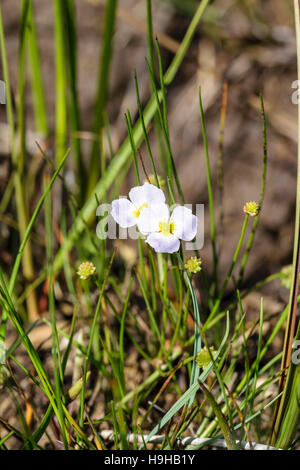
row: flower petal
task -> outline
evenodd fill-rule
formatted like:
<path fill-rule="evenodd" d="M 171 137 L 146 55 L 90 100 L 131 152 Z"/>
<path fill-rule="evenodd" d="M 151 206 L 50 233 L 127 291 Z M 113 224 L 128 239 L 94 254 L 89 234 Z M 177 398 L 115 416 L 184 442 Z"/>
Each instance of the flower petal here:
<path fill-rule="evenodd" d="M 143 208 L 141 212 L 137 222 L 139 231 L 143 234 L 148 234 L 152 232 L 158 232 L 160 228 L 159 227 L 159 222 L 167 222 L 169 219 L 169 210 L 167 204 L 154 204 L 147 207 Z"/>
<path fill-rule="evenodd" d="M 170 218 L 170 222 L 174 223 L 175 227 L 173 233 L 176 237 L 185 241 L 190 241 L 196 236 L 197 230 L 197 216 L 193 215 L 191 210 L 183 206 L 177 206 L 174 210 Z"/>
<path fill-rule="evenodd" d="M 134 215 L 135 206 L 126 198 L 121 198 L 116 200 L 112 201 L 112 207 L 111 214 L 114 219 L 122 228 L 126 228 L 134 226 L 137 222 L 137 219 Z"/>
<path fill-rule="evenodd" d="M 151 184 L 147 182 L 141 186 L 137 186 L 132 188 L 129 193 L 129 197 L 133 204 L 138 208 L 145 204 L 149 205 L 152 204 L 160 204 L 165 202 L 165 196 L 162 190 Z"/>
<path fill-rule="evenodd" d="M 157 233 L 152 233 L 147 237 L 146 241 L 156 252 L 167 253 L 173 253 L 179 250 L 180 246 L 180 241 L 173 235 L 164 235 L 161 233 L 159 233 L 155 232 Z"/>

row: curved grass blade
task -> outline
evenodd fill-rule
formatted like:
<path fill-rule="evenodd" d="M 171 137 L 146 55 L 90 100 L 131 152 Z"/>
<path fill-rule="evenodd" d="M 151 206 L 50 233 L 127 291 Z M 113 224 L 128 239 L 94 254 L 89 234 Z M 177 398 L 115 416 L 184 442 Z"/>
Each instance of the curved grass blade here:
<path fill-rule="evenodd" d="M 195 336 L 193 357 L 194 357 L 190 381 L 190 386 L 192 386 L 197 380 L 200 374 L 200 370 L 195 360 L 197 355 L 201 349 L 202 346 L 201 341 L 200 329 L 201 321 L 199 309 L 198 304 L 193 286 L 186 270 L 183 262 L 181 258 L 177 252 L 177 256 L 179 263 L 184 271 L 186 280 L 189 288 L 192 300 L 195 317 Z M 195 395 L 191 397 L 189 402 L 189 406 L 191 406 L 194 400 Z"/>
<path fill-rule="evenodd" d="M 292 272 L 292 282 L 288 307 L 288 317 L 284 342 L 282 363 L 281 368 L 282 373 L 278 393 L 284 392 L 283 397 L 277 402 L 275 410 L 272 430 L 271 441 L 276 443 L 284 441 L 286 447 L 288 444 L 287 438 L 282 436 L 283 428 L 287 436 L 291 437 L 295 429 L 295 424 L 293 420 L 289 423 L 285 418 L 291 406 L 293 409 L 298 400 L 298 409 L 296 414 L 298 418 L 300 414 L 299 399 L 300 380 L 299 375 L 300 365 L 291 364 L 292 346 L 296 322 L 298 299 L 300 263 L 300 106 L 298 103 L 298 129 L 297 184 L 296 202 L 295 225 Z M 297 47 L 297 59 L 298 81 L 300 78 L 300 21 L 299 0 L 294 0 L 295 23 Z M 300 324 L 299 322 L 297 335 L 300 337 Z M 287 377 L 287 370 L 288 372 L 288 380 Z"/>
<path fill-rule="evenodd" d="M 205 151 L 206 171 L 207 186 L 208 190 L 209 210 L 210 230 L 210 234 L 212 246 L 213 256 L 214 274 L 215 292 L 219 291 L 218 290 L 218 258 L 216 244 L 216 238 L 215 236 L 216 232 L 215 228 L 214 209 L 214 204 L 212 186 L 212 182 L 210 166 L 210 160 L 207 141 L 206 130 L 205 124 L 203 107 L 202 103 L 201 88 L 199 88 L 199 101 L 201 122 L 203 141 Z"/>

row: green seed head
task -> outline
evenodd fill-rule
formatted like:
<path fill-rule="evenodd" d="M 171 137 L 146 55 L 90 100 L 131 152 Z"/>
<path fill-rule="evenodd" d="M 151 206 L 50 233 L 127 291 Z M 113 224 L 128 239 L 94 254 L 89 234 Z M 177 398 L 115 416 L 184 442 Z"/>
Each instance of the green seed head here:
<path fill-rule="evenodd" d="M 159 175 L 157 175 L 158 181 L 160 188 L 160 189 L 164 189 L 166 187 L 166 183 L 164 179 Z M 154 174 L 150 174 L 149 176 L 149 180 L 147 179 L 143 182 L 149 182 L 154 185 L 156 186 L 156 182 Z"/>
<path fill-rule="evenodd" d="M 196 361 L 199 368 L 203 368 L 203 369 L 207 368 L 209 364 L 211 361 L 211 356 L 214 358 L 215 358 L 216 354 L 216 352 L 214 348 L 212 347 L 209 348 L 209 352 L 208 350 L 206 347 L 203 347 L 199 352 L 196 357 Z"/>
<path fill-rule="evenodd" d="M 79 279 L 86 280 L 88 279 L 95 273 L 96 269 L 96 268 L 92 262 L 86 261 L 84 262 L 82 262 L 78 268 L 77 273 L 77 275 L 81 278 Z"/>
<path fill-rule="evenodd" d="M 245 213 L 251 216 L 252 217 L 254 217 L 258 215 L 259 211 L 260 208 L 258 203 L 254 201 L 250 201 L 245 204 L 243 209 L 244 213 Z"/>
<path fill-rule="evenodd" d="M 188 259 L 184 266 L 185 266 L 186 270 L 191 274 L 195 274 L 200 271 L 201 271 L 202 267 L 202 262 L 201 258 L 193 257 L 192 257 Z"/>

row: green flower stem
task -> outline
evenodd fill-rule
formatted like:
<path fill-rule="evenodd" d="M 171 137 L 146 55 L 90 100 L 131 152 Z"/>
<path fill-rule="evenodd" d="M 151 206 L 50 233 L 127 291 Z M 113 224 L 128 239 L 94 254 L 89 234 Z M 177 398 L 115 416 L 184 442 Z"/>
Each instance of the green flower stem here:
<path fill-rule="evenodd" d="M 206 171 L 207 183 L 208 191 L 209 209 L 210 231 L 212 247 L 213 255 L 214 274 L 215 292 L 216 294 L 218 291 L 218 258 L 216 244 L 215 229 L 214 210 L 214 206 L 212 186 L 212 182 L 210 166 L 210 161 L 207 140 L 205 124 L 203 107 L 202 103 L 201 88 L 199 90 L 199 101 L 201 122 L 203 141 L 205 151 Z"/>
<path fill-rule="evenodd" d="M 205 332 L 209 327 L 210 323 L 218 312 L 223 297 L 227 287 L 232 275 L 232 273 L 236 264 L 237 260 L 244 238 L 249 217 L 247 213 L 244 218 L 244 222 L 242 228 L 240 237 L 237 246 L 231 265 L 225 280 L 218 296 L 218 298 L 209 316 L 203 326 L 202 331 Z"/>
<path fill-rule="evenodd" d="M 177 252 L 177 257 L 180 265 L 184 271 L 187 284 L 188 288 L 189 288 L 192 300 L 195 318 L 194 317 L 195 325 L 195 338 L 193 356 L 194 360 L 201 349 L 202 345 L 200 331 L 201 320 L 200 315 L 198 304 L 193 286 L 190 278 L 186 270 L 183 262 L 179 254 Z M 200 374 L 200 370 L 196 363 L 195 359 L 192 366 L 190 382 L 190 387 L 195 384 Z M 189 401 L 189 406 L 191 406 L 194 400 L 195 394 L 192 395 Z"/>
<path fill-rule="evenodd" d="M 242 260 L 237 282 L 237 288 L 239 288 L 242 282 L 244 273 L 249 256 L 253 243 L 259 222 L 260 218 L 260 214 L 263 204 L 266 184 L 267 164 L 267 144 L 266 123 L 266 119 L 263 98 L 260 93 L 261 113 L 262 117 L 263 135 L 263 154 L 262 177 L 260 195 L 258 203 L 259 209 L 259 213 L 255 218 L 246 248 Z"/>

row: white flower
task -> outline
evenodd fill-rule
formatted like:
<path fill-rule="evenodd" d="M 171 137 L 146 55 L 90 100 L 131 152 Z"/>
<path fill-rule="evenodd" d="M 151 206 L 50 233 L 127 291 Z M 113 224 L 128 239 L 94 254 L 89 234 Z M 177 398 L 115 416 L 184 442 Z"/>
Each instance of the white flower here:
<path fill-rule="evenodd" d="M 146 241 L 156 252 L 171 253 L 178 251 L 180 246 L 180 239 L 187 241 L 191 241 L 195 236 L 197 232 L 197 217 L 193 215 L 191 210 L 183 206 L 176 207 L 170 216 L 169 210 L 167 204 L 152 204 L 152 205 L 144 209 L 140 215 L 138 227 L 142 234 L 148 235 Z"/>
<path fill-rule="evenodd" d="M 129 200 L 125 198 L 121 198 L 113 201 L 111 214 L 115 221 L 123 228 L 128 228 L 138 224 L 139 228 L 139 220 L 143 210 L 153 204 L 163 204 L 165 201 L 165 196 L 162 190 L 147 182 L 141 186 L 137 186 L 132 188 L 129 193 Z"/>

